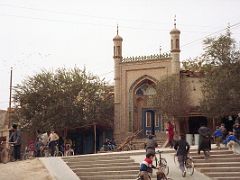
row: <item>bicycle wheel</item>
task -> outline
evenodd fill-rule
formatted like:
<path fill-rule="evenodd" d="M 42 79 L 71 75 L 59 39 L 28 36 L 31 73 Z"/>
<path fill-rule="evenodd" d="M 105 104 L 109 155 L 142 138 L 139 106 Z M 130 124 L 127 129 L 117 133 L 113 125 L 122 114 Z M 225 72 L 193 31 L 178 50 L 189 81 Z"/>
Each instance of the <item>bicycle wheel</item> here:
<path fill-rule="evenodd" d="M 74 156 L 74 151 L 71 149 L 65 152 L 67 153 L 64 155 L 69 156 Z"/>
<path fill-rule="evenodd" d="M 54 153 L 54 157 L 63 156 L 63 153 L 60 151 L 55 151 Z"/>
<path fill-rule="evenodd" d="M 5 164 L 9 162 L 10 160 L 10 155 L 8 150 L 7 149 L 3 149 L 1 152 L 1 162 Z"/>
<path fill-rule="evenodd" d="M 187 158 L 187 160 L 185 162 L 185 167 L 187 174 L 191 175 L 191 177 L 194 173 L 194 164 L 192 159 L 191 158 Z"/>
<path fill-rule="evenodd" d="M 159 162 L 159 165 L 162 171 L 162 173 L 163 171 L 166 176 L 169 174 L 169 166 L 168 168 L 166 159 L 162 158 L 161 157 L 161 162 Z"/>

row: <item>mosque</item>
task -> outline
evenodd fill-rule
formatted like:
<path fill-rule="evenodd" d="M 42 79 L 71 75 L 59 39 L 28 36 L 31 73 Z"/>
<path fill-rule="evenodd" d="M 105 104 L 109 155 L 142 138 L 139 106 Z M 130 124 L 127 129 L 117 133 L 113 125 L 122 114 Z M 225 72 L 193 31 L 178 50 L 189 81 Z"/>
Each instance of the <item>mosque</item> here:
<path fill-rule="evenodd" d="M 164 119 L 163 115 L 161 112 L 161 107 L 157 107 L 152 103 L 151 99 L 156 93 L 156 83 L 167 76 L 176 75 L 180 77 L 179 79 L 181 82 L 181 77 L 187 77 L 188 89 L 188 93 L 192 108 L 188 115 L 184 117 L 175 117 L 174 120 L 177 132 L 195 134 L 200 126 L 200 124 L 205 124 L 211 128 L 215 126 L 214 119 L 208 119 L 201 114 L 198 109 L 202 95 L 201 90 L 201 83 L 200 83 L 202 76 L 197 73 L 186 71 L 180 69 L 180 36 L 181 32 L 176 26 L 176 19 L 174 22 L 174 27 L 170 32 L 170 53 L 156 54 L 158 55 L 140 56 L 130 57 L 124 58 L 122 54 L 123 49 L 122 48 L 123 39 L 120 35 L 117 28 L 117 35 L 113 38 L 114 50 L 113 48 L 114 70 L 114 80 L 115 84 L 114 89 L 114 136 L 116 140 L 123 140 L 127 136 L 139 131 L 142 130 L 143 135 L 149 133 L 164 133 L 165 129 L 164 124 L 170 119 Z"/>

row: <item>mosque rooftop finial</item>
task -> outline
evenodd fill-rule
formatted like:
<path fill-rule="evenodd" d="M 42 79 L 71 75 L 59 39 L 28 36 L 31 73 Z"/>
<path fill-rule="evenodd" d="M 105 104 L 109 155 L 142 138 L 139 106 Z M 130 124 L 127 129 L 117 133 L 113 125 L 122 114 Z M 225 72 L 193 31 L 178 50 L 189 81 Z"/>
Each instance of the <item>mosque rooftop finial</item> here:
<path fill-rule="evenodd" d="M 174 27 L 176 30 L 176 14 L 174 17 Z"/>
<path fill-rule="evenodd" d="M 177 24 L 176 21 L 176 14 L 174 17 L 174 27 L 170 32 L 170 34 L 180 34 L 180 30 L 177 29 L 176 24 Z"/>
<path fill-rule="evenodd" d="M 117 36 L 119 31 L 118 23 L 117 26 Z"/>
<path fill-rule="evenodd" d="M 117 33 L 115 37 L 112 39 L 115 41 L 122 41 L 123 40 L 121 36 L 119 36 L 119 27 L 117 23 Z"/>

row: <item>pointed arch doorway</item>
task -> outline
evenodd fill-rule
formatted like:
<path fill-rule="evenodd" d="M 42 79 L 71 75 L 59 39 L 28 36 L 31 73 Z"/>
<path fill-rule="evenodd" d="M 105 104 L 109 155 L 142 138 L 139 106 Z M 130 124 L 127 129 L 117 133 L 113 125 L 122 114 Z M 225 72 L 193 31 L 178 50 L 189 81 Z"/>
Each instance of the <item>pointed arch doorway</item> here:
<path fill-rule="evenodd" d="M 142 79 L 138 81 L 132 89 L 132 99 L 133 111 L 132 116 L 129 117 L 132 118 L 132 131 L 135 132 L 141 130 L 143 130 L 142 135 L 144 136 L 149 133 L 154 134 L 161 129 L 160 120 L 161 122 L 161 115 L 159 110 L 154 104 L 154 97 L 156 93 L 156 82 L 155 82 L 151 79 L 145 77 L 145 78 Z"/>

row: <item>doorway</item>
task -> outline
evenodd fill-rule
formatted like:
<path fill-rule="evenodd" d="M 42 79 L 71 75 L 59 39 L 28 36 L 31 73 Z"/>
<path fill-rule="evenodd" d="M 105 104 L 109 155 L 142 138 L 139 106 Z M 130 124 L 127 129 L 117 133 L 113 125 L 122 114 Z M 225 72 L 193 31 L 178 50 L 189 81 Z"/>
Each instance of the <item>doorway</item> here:
<path fill-rule="evenodd" d="M 206 117 L 202 116 L 191 116 L 193 117 L 189 117 L 188 123 L 189 127 L 189 134 L 198 134 L 198 129 L 203 125 L 207 127 L 208 123 L 208 121 Z"/>
<path fill-rule="evenodd" d="M 144 122 L 142 122 L 144 133 L 145 135 L 150 134 L 156 135 L 155 134 L 155 132 L 160 130 L 160 119 L 155 110 L 148 109 L 144 109 L 143 112 L 142 121 Z"/>

